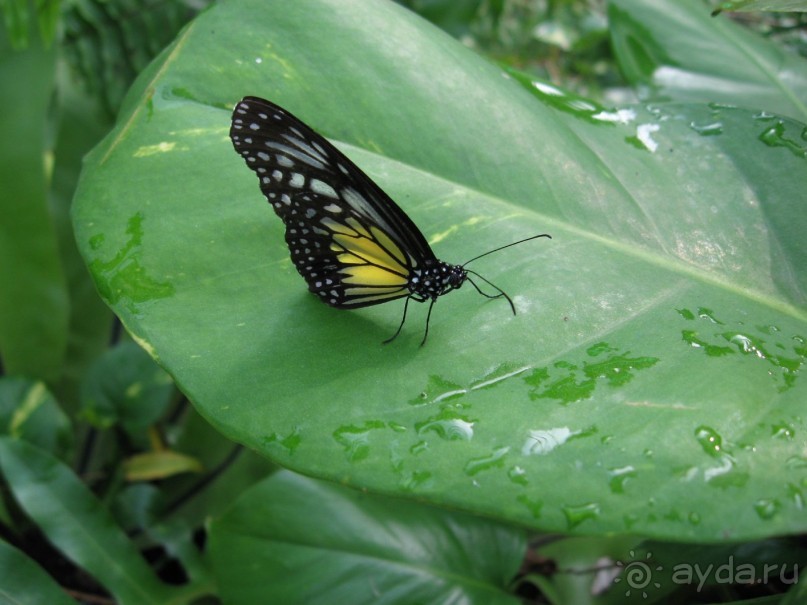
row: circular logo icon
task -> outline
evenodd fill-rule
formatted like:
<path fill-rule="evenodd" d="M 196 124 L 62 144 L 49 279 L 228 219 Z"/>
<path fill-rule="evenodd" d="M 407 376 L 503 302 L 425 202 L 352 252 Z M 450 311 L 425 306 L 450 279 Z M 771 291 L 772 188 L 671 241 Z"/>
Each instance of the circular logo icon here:
<path fill-rule="evenodd" d="M 652 553 L 648 552 L 645 557 L 645 561 L 635 560 L 635 553 L 631 550 L 629 555 L 632 560 L 626 563 L 621 561 L 616 562 L 617 566 L 622 569 L 621 573 L 614 581 L 614 583 L 624 582 L 627 588 L 624 596 L 629 596 L 634 592 L 641 592 L 643 598 L 647 598 L 648 594 L 647 589 L 651 586 L 654 588 L 660 588 L 661 584 L 653 579 L 653 571 L 662 571 L 663 567 L 659 565 L 652 569 L 649 562 L 652 557 Z"/>

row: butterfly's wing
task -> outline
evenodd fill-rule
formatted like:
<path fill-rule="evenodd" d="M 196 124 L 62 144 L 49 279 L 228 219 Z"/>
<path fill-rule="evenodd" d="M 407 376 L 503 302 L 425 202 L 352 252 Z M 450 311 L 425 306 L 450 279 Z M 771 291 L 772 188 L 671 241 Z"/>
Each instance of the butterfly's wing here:
<path fill-rule="evenodd" d="M 234 147 L 259 178 L 262 191 L 286 226 L 286 239 L 294 264 L 313 292 L 329 305 L 342 308 L 353 308 L 376 304 L 409 295 L 408 282 L 414 271 L 436 259 L 425 238 L 408 216 L 368 177 L 350 160 L 330 143 L 288 112 L 268 101 L 255 97 L 244 97 L 234 109 L 230 134 Z"/>

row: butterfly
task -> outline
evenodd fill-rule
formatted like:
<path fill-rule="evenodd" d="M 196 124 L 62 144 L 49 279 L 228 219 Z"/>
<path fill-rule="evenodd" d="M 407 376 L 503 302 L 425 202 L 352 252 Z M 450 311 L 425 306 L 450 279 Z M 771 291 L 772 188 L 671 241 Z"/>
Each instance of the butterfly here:
<path fill-rule="evenodd" d="M 391 342 L 401 333 L 410 301 L 429 302 L 425 331 L 421 346 L 426 342 L 433 305 L 439 297 L 459 288 L 467 281 L 486 298 L 506 298 L 515 316 L 515 306 L 507 294 L 482 276 L 466 268 L 470 262 L 504 248 L 542 237 L 552 238 L 549 234 L 536 235 L 487 252 L 458 266 L 438 260 L 421 231 L 396 203 L 357 166 L 327 140 L 286 110 L 264 99 L 248 96 L 236 104 L 232 117 L 230 136 L 233 146 L 259 178 L 261 190 L 285 226 L 285 238 L 294 266 L 306 281 L 309 289 L 328 305 L 341 309 L 353 309 L 405 298 L 403 317 L 395 334 L 383 343 Z M 476 277 L 496 290 L 497 294 L 486 294 L 470 276 Z"/>

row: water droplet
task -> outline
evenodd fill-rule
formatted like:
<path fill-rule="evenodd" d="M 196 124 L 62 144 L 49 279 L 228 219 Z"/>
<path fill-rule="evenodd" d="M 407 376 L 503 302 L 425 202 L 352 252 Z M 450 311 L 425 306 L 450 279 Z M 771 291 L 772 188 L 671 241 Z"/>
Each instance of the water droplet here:
<path fill-rule="evenodd" d="M 762 111 L 753 115 L 753 119 L 760 121 L 766 122 L 774 120 L 777 116 L 773 114 L 769 113 L 765 111 Z"/>
<path fill-rule="evenodd" d="M 512 482 L 519 485 L 526 486 L 528 482 L 525 469 L 519 466 L 513 466 L 508 472 L 508 476 L 511 481 Z"/>
<path fill-rule="evenodd" d="M 638 124 L 636 130 L 635 140 L 639 142 L 647 150 L 653 153 L 657 150 L 659 145 L 657 141 L 653 138 L 653 134 L 659 131 L 661 127 L 656 123 L 645 123 L 643 124 Z"/>
<path fill-rule="evenodd" d="M 702 125 L 695 124 L 694 122 L 690 124 L 691 128 L 698 133 L 703 136 L 713 136 L 718 135 L 723 133 L 723 125 L 720 121 Z"/>
<path fill-rule="evenodd" d="M 717 457 L 721 456 L 722 438 L 713 428 L 702 425 L 695 430 L 695 436 L 704 451 L 712 457 Z"/>
<path fill-rule="evenodd" d="M 401 488 L 407 491 L 412 491 L 428 483 L 431 479 L 432 473 L 428 471 L 413 471 L 399 482 Z"/>
<path fill-rule="evenodd" d="M 725 109 L 736 109 L 737 105 L 724 102 L 713 101 L 708 103 L 708 107 L 716 112 Z"/>
<path fill-rule="evenodd" d="M 617 350 L 604 343 L 598 343 L 586 349 L 589 356 L 596 357 L 609 353 L 610 354 L 594 363 L 585 362 L 579 365 L 565 360 L 556 362 L 550 367 L 536 368 L 523 379 L 531 388 L 528 396 L 534 400 L 541 398 L 556 399 L 565 404 L 589 398 L 598 384 L 603 381 L 609 386 L 618 387 L 626 384 L 634 378 L 637 370 L 649 368 L 655 365 L 660 359 L 653 357 L 639 357 L 629 356 L 628 352 L 617 354 Z"/>
<path fill-rule="evenodd" d="M 777 499 L 761 499 L 754 503 L 754 508 L 758 516 L 762 519 L 771 519 L 779 512 L 781 505 Z"/>
<path fill-rule="evenodd" d="M 99 249 L 103 244 L 105 240 L 104 234 L 100 233 L 90 237 L 89 242 L 90 248 L 94 251 Z"/>
<path fill-rule="evenodd" d="M 767 355 L 765 354 L 763 346 L 764 342 L 760 340 L 756 340 L 752 337 L 741 333 L 735 333 L 727 332 L 722 335 L 726 340 L 736 345 L 739 351 L 745 354 L 751 354 L 761 359 L 766 359 Z"/>
<path fill-rule="evenodd" d="M 785 463 L 785 468 L 792 470 L 798 470 L 807 469 L 807 457 L 803 456 L 795 455 L 788 458 Z"/>
<path fill-rule="evenodd" d="M 588 503 L 583 505 L 571 506 L 565 506 L 561 508 L 567 520 L 567 528 L 571 530 L 578 526 L 587 520 L 596 519 L 600 516 L 601 512 L 599 504 L 595 503 Z"/>
<path fill-rule="evenodd" d="M 567 427 L 561 427 L 549 429 L 543 429 L 529 430 L 527 439 L 523 445 L 521 451 L 522 455 L 545 455 L 567 442 L 575 438 L 591 436 L 597 432 L 597 428 L 592 426 L 582 430 L 572 431 Z"/>
<path fill-rule="evenodd" d="M 410 405 L 418 406 L 430 403 L 435 403 L 464 395 L 467 391 L 459 385 L 435 375 L 430 375 L 425 389 L 416 396 L 408 401 Z"/>
<path fill-rule="evenodd" d="M 334 431 L 333 436 L 335 441 L 342 446 L 350 462 L 358 462 L 368 457 L 370 452 L 370 436 L 372 431 L 385 428 L 385 422 L 370 420 L 361 425 L 347 425 L 340 427 Z"/>
<path fill-rule="evenodd" d="M 547 454 L 567 441 L 574 433 L 567 427 L 560 427 L 558 428 L 539 430 L 530 430 L 529 435 L 524 444 L 521 451 L 523 455 L 543 455 Z"/>
<path fill-rule="evenodd" d="M 585 375 L 591 378 L 605 378 L 607 382 L 610 386 L 621 386 L 629 382 L 634 376 L 632 370 L 651 368 L 660 360 L 654 357 L 630 357 L 624 355 L 613 355 L 606 359 L 600 362 L 588 364 L 584 364 L 584 371 Z"/>
<path fill-rule="evenodd" d="M 428 442 L 424 440 L 420 440 L 411 446 L 409 450 L 411 454 L 416 455 L 422 453 L 428 449 Z"/>
<path fill-rule="evenodd" d="M 682 330 L 682 340 L 694 348 L 701 349 L 709 356 L 716 357 L 734 353 L 734 350 L 727 346 L 721 346 L 708 343 L 699 337 L 696 331 L 688 330 Z"/>
<path fill-rule="evenodd" d="M 701 522 L 701 515 L 694 511 L 689 513 L 688 518 L 690 524 L 695 525 L 699 525 Z"/>
<path fill-rule="evenodd" d="M 502 467 L 504 463 L 504 458 L 511 448 L 507 447 L 502 447 L 495 450 L 494 452 L 487 456 L 472 459 L 467 462 L 463 470 L 467 475 L 472 476 L 482 471 L 498 467 Z"/>
<path fill-rule="evenodd" d="M 626 529 L 630 530 L 634 525 L 640 521 L 640 516 L 635 513 L 629 513 L 623 516 L 623 521 Z"/>
<path fill-rule="evenodd" d="M 299 427 L 295 427 L 293 431 L 286 435 L 281 435 L 277 433 L 273 433 L 263 439 L 264 443 L 267 447 L 272 446 L 281 448 L 285 454 L 293 454 L 299 446 L 301 441 L 301 432 Z"/>
<path fill-rule="evenodd" d="M 637 472 L 633 466 L 626 466 L 618 468 L 608 469 L 609 477 L 610 475 L 609 486 L 612 493 L 616 494 L 620 494 L 624 493 L 624 488 L 625 484 L 629 479 L 637 476 Z"/>
<path fill-rule="evenodd" d="M 796 485 L 792 483 L 788 483 L 787 490 L 788 497 L 792 500 L 795 506 L 800 510 L 804 508 L 804 497 L 801 489 Z"/>
<path fill-rule="evenodd" d="M 429 432 L 434 432 L 441 438 L 449 441 L 458 440 L 470 441 L 473 436 L 473 428 L 476 420 L 458 415 L 452 410 L 448 409 L 444 409 L 438 414 L 429 418 L 425 421 L 421 422 L 415 424 L 415 428 L 419 435 Z"/>
<path fill-rule="evenodd" d="M 708 319 L 712 324 L 725 325 L 721 321 L 716 318 L 713 310 L 705 307 L 699 307 L 697 311 L 698 317 L 702 319 Z"/>
<path fill-rule="evenodd" d="M 497 385 L 503 381 L 513 377 L 517 376 L 530 369 L 530 366 L 519 365 L 508 363 L 504 363 L 485 375 L 484 377 L 471 383 L 470 390 L 486 389 Z"/>
<path fill-rule="evenodd" d="M 807 157 L 807 149 L 797 141 L 790 137 L 786 136 L 786 126 L 783 120 L 777 120 L 775 124 L 765 129 L 758 137 L 764 144 L 770 147 L 783 147 L 797 157 L 802 158 Z"/>
<path fill-rule="evenodd" d="M 781 439 L 792 440 L 795 435 L 795 429 L 789 424 L 785 422 L 781 422 L 777 424 L 771 425 L 771 433 L 774 438 Z"/>
<path fill-rule="evenodd" d="M 682 317 L 687 320 L 694 320 L 695 316 L 693 312 L 687 309 L 676 309 L 676 310 L 679 314 Z"/>
<path fill-rule="evenodd" d="M 674 469 L 675 475 L 685 481 L 691 481 L 697 477 L 699 473 L 699 468 L 695 466 L 688 467 L 682 467 Z"/>
<path fill-rule="evenodd" d="M 594 357 L 606 352 L 611 352 L 617 350 L 604 342 L 600 342 L 593 345 L 586 350 L 586 353 L 590 356 Z"/>
<path fill-rule="evenodd" d="M 544 504 L 543 501 L 537 499 L 533 499 L 529 497 L 524 494 L 520 494 L 516 499 L 516 500 L 524 505 L 528 510 L 531 514 L 533 518 L 538 519 L 541 517 L 541 512 Z"/>

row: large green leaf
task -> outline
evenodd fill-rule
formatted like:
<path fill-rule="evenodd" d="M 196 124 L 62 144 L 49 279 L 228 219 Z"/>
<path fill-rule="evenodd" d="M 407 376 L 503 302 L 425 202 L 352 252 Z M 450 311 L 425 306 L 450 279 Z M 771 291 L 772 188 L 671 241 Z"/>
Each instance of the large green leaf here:
<path fill-rule="evenodd" d="M 801 198 L 807 186 L 801 124 L 730 108 L 684 105 L 605 112 L 576 101 L 557 111 L 563 92 L 540 86 L 549 103 L 434 28 L 390 2 L 303 0 L 294 3 L 246 1 L 218 4 L 195 21 L 133 87 L 115 131 L 88 157 L 73 210 L 78 242 L 103 296 L 138 340 L 172 375 L 205 416 L 227 435 L 293 469 L 363 488 L 426 499 L 550 530 L 582 532 L 636 532 L 668 539 L 715 540 L 802 531 L 807 525 L 801 506 L 807 463 L 804 453 L 807 257 L 802 241 L 807 223 Z M 347 313 L 324 306 L 310 295 L 288 259 L 281 224 L 259 194 L 256 181 L 227 140 L 231 106 L 245 93 L 266 96 L 295 112 L 338 144 L 407 210 L 443 259 L 458 262 L 522 237 L 547 231 L 555 237 L 503 251 L 471 266 L 514 297 L 519 314 L 513 318 L 505 301 L 486 301 L 469 288 L 438 301 L 427 345 L 419 348 L 426 308 L 411 309 L 402 337 L 382 347 L 399 323 L 402 302 Z"/>
<path fill-rule="evenodd" d="M 11 605 L 19 603 L 30 605 L 71 605 L 75 603 L 48 574 L 31 559 L 23 553 L 3 541 L 0 541 L 0 598 L 0 602 Z"/>
<path fill-rule="evenodd" d="M 411 603 L 480 603 L 514 605 L 519 601 L 506 590 L 520 566 L 526 545 L 522 531 L 486 520 L 383 497 L 370 497 L 352 490 L 315 481 L 285 471 L 268 478 L 244 494 L 227 514 L 212 524 L 210 551 L 223 601 L 234 605 L 259 603 L 309 604 L 342 602 L 384 604 Z"/>
<path fill-rule="evenodd" d="M 663 3 L 650 0 L 610 0 L 609 5 L 609 21 L 613 47 L 623 72 L 632 83 L 645 85 L 645 97 L 652 100 L 681 100 L 728 103 L 748 108 L 783 114 L 807 122 L 807 61 L 795 53 L 731 21 L 727 15 L 711 17 L 708 6 L 700 0 L 679 0 Z"/>
<path fill-rule="evenodd" d="M 73 449 L 73 426 L 53 396 L 42 382 L 29 380 L 17 377 L 0 377 L 0 434 L 27 441 L 61 459 L 68 459 Z"/>
<path fill-rule="evenodd" d="M 68 467 L 42 450 L 26 442 L 0 436 L 0 470 L 18 504 L 39 527 L 52 543 L 69 558 L 99 581 L 122 604 L 164 603 L 184 590 L 167 586 L 159 582 L 130 540 L 114 522 L 110 514 Z"/>
<path fill-rule="evenodd" d="M 729 0 L 719 4 L 719 10 L 726 11 L 807 11 L 807 2 L 804 0 Z"/>
<path fill-rule="evenodd" d="M 131 439 L 142 438 L 146 428 L 164 414 L 170 402 L 174 387 L 171 379 L 134 343 L 126 341 L 109 350 L 95 361 L 89 370 L 82 386 L 82 415 L 95 426 L 106 428 L 119 424 L 128 432 Z"/>
<path fill-rule="evenodd" d="M 0 105 L 7 109 L 0 114 L 0 181 L 2 185 L 0 235 L 0 355 L 7 373 L 50 380 L 59 377 L 67 343 L 69 311 L 65 278 L 58 253 L 57 237 L 47 203 L 48 178 L 47 151 L 48 105 L 51 98 L 56 54 L 43 48 L 39 40 L 26 50 L 11 51 L 4 29 L 0 28 L 0 79 L 5 83 L 0 89 Z"/>

